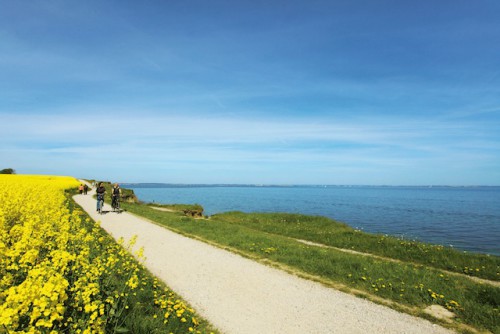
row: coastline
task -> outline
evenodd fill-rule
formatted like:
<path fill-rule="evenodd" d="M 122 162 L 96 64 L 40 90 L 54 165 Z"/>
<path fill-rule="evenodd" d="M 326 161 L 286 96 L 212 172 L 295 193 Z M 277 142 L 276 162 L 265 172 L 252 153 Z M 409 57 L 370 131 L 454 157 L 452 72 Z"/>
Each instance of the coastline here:
<path fill-rule="evenodd" d="M 417 241 L 454 247 L 458 250 L 500 256 L 500 245 L 496 236 L 500 235 L 500 209 L 497 204 L 500 200 L 500 188 L 476 189 L 454 189 L 382 187 L 355 188 L 341 187 L 326 188 L 318 187 L 222 187 L 214 186 L 198 188 L 194 184 L 186 187 L 158 188 L 132 188 L 140 199 L 146 202 L 165 203 L 200 203 L 208 216 L 220 213 L 233 211 L 252 212 L 284 212 L 324 216 L 347 223 L 354 228 L 371 233 L 388 234 L 407 241 Z"/>

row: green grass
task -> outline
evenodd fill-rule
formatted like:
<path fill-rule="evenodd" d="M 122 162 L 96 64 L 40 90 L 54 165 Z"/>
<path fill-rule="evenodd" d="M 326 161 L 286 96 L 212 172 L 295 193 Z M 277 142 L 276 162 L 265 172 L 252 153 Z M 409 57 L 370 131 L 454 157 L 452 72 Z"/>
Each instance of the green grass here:
<path fill-rule="evenodd" d="M 456 313 L 455 321 L 450 326 L 465 331 L 465 325 L 481 330 L 500 332 L 500 287 L 473 281 L 465 275 L 451 275 L 441 269 L 463 273 L 465 266 L 476 269 L 474 275 L 498 281 L 499 257 L 465 253 L 439 246 L 405 241 L 393 238 L 356 231 L 345 225 L 326 218 L 289 214 L 247 214 L 236 212 L 214 215 L 208 220 L 195 220 L 174 212 L 163 212 L 138 204 L 123 204 L 126 209 L 183 234 L 202 239 L 254 259 L 281 267 L 297 274 L 317 280 L 323 283 L 373 300 L 412 314 L 423 316 L 422 309 L 433 304 L 438 304 Z M 383 256 L 392 260 L 359 255 L 345 252 L 331 247 L 336 247 Z M 295 240 L 301 239 L 332 246 L 328 248 L 308 245 Z"/>
<path fill-rule="evenodd" d="M 198 210 L 203 211 L 203 207 L 201 205 L 197 204 L 169 204 L 171 205 L 166 204 L 168 205 L 157 205 L 155 206 L 169 208 L 175 211 L 181 211 L 187 209 L 194 210 Z"/>
<path fill-rule="evenodd" d="M 317 216 L 308 216 L 296 214 L 274 213 L 259 213 L 247 214 L 239 212 L 230 212 L 212 216 L 214 220 L 235 224 L 261 231 L 310 241 L 334 247 L 353 250 L 413 263 L 422 264 L 427 266 L 491 280 L 500 281 L 500 258 L 496 256 L 462 252 L 449 247 L 399 239 L 382 235 L 363 233 L 348 226 L 325 217 Z"/>
<path fill-rule="evenodd" d="M 201 215 L 202 215 L 204 210 L 202 206 L 198 204 L 160 204 L 152 203 L 154 204 L 149 204 L 149 205 L 154 207 L 167 209 L 173 211 L 186 213 L 184 212 L 197 212 Z"/>

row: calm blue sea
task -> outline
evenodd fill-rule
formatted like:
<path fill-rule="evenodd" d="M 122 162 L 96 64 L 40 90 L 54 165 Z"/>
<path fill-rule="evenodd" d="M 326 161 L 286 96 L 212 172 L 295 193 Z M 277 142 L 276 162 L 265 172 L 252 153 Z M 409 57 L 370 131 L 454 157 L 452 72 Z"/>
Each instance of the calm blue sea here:
<path fill-rule="evenodd" d="M 385 234 L 455 247 L 463 250 L 500 255 L 500 187 L 405 187 L 339 186 L 256 187 L 244 186 L 187 186 L 157 185 L 153 187 L 137 184 L 123 184 L 127 188 L 132 188 L 141 201 L 167 204 L 178 203 L 191 204 L 198 203 L 204 207 L 206 215 L 230 211 L 257 212 L 285 212 L 327 216 L 367 232 Z"/>

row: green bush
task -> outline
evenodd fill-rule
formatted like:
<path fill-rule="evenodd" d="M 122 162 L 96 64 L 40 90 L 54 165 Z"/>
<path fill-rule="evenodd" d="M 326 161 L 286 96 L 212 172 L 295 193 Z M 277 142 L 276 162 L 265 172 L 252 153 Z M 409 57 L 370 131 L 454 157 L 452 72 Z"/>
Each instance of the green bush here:
<path fill-rule="evenodd" d="M 0 174 L 16 174 L 15 170 L 11 168 L 8 168 L 0 170 Z"/>

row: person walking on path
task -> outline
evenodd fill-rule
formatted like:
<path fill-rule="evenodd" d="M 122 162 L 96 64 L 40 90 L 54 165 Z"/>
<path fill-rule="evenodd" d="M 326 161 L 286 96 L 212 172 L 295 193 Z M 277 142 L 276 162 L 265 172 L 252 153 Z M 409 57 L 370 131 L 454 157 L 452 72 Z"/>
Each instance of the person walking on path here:
<path fill-rule="evenodd" d="M 80 196 L 82 194 L 84 189 L 83 184 L 80 184 L 79 189 Z"/>
<path fill-rule="evenodd" d="M 84 188 L 83 189 L 84 195 L 87 195 L 88 191 L 89 188 L 87 184 L 84 184 Z"/>

